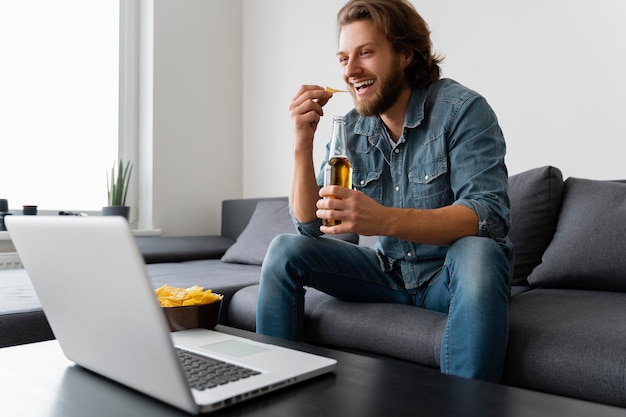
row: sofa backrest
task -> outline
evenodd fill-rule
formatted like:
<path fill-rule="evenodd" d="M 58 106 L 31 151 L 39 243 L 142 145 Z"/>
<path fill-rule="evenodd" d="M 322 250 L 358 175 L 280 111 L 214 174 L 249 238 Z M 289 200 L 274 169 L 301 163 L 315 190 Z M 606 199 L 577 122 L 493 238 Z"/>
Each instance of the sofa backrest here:
<path fill-rule="evenodd" d="M 235 240 L 241 234 L 248 224 L 251 217 L 259 201 L 264 200 L 278 200 L 287 201 L 289 197 L 282 197 L 252 198 L 223 200 L 222 205 L 222 212 L 221 235 Z"/>
<path fill-rule="evenodd" d="M 541 263 L 534 268 L 527 281 L 534 286 L 544 287 L 626 292 L 626 235 L 626 184 L 619 182 L 569 177 L 564 183 L 563 197 L 554 236 L 543 254 Z"/>
<path fill-rule="evenodd" d="M 626 187 L 624 180 L 610 181 L 583 179 L 569 177 L 564 182 L 559 168 L 547 166 L 534 169 L 509 177 L 509 195 L 511 203 L 511 227 L 509 236 L 515 247 L 515 262 L 513 284 L 552 288 L 585 289 L 611 291 L 626 291 L 626 239 Z"/>
<path fill-rule="evenodd" d="M 557 167 L 545 166 L 526 171 L 509 177 L 510 220 L 511 224 L 509 236 L 515 248 L 515 262 L 513 276 L 513 285 L 528 285 L 527 278 L 534 268 L 541 263 L 543 254 L 552 240 L 556 228 L 564 186 L 562 173 Z"/>

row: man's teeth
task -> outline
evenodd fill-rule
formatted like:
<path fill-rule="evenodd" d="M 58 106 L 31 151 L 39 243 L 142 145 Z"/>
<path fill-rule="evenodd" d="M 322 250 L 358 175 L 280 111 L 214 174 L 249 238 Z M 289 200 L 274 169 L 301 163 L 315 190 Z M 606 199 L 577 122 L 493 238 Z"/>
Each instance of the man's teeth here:
<path fill-rule="evenodd" d="M 354 83 L 354 87 L 357 89 L 359 89 L 365 86 L 370 85 L 374 83 L 374 80 L 366 80 L 368 81 L 357 82 L 359 83 Z"/>

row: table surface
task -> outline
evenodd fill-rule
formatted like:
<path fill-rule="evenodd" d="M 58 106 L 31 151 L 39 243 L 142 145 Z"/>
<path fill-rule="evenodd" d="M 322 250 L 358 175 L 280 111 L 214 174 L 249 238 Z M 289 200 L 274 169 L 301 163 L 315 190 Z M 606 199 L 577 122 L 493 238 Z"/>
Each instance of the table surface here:
<path fill-rule="evenodd" d="M 410 414 L 420 416 L 478 416 L 482 417 L 531 416 L 587 417 L 626 416 L 626 409 L 613 407 L 510 387 L 442 375 L 436 370 L 391 359 L 373 358 L 300 343 L 287 342 L 221 326 L 218 330 L 324 355 L 339 361 L 335 372 L 218 411 L 210 415 L 221 416 L 398 416 Z M 0 416 L 86 417 L 115 416 L 187 416 L 188 414 L 94 374 L 67 361 L 56 340 L 0 349 Z"/>

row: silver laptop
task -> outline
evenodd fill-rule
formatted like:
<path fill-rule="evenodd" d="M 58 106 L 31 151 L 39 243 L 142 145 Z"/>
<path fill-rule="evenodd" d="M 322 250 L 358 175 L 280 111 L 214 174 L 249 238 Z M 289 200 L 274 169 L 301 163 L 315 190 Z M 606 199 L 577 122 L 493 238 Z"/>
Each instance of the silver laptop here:
<path fill-rule="evenodd" d="M 194 329 L 170 333 L 164 314 L 156 299 L 141 256 L 127 222 L 121 217 L 28 216 L 7 216 L 6 221 L 10 235 L 30 278 L 54 333 L 68 359 L 97 373 L 191 413 L 208 412 L 335 370 L 336 360 L 203 329 Z M 176 347 L 252 370 L 254 375 L 206 389 L 192 388 L 181 365 Z"/>

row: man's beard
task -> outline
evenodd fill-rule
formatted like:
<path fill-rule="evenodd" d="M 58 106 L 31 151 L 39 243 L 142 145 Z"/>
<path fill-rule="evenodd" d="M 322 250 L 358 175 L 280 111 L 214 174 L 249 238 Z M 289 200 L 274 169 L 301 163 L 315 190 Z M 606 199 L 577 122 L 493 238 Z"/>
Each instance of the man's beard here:
<path fill-rule="evenodd" d="M 377 80 L 377 90 L 373 98 L 366 100 L 358 100 L 355 96 L 355 107 L 358 113 L 364 116 L 374 116 L 383 114 L 395 104 L 406 85 L 405 75 L 399 64 L 394 66 L 394 70 L 385 77 Z"/>

